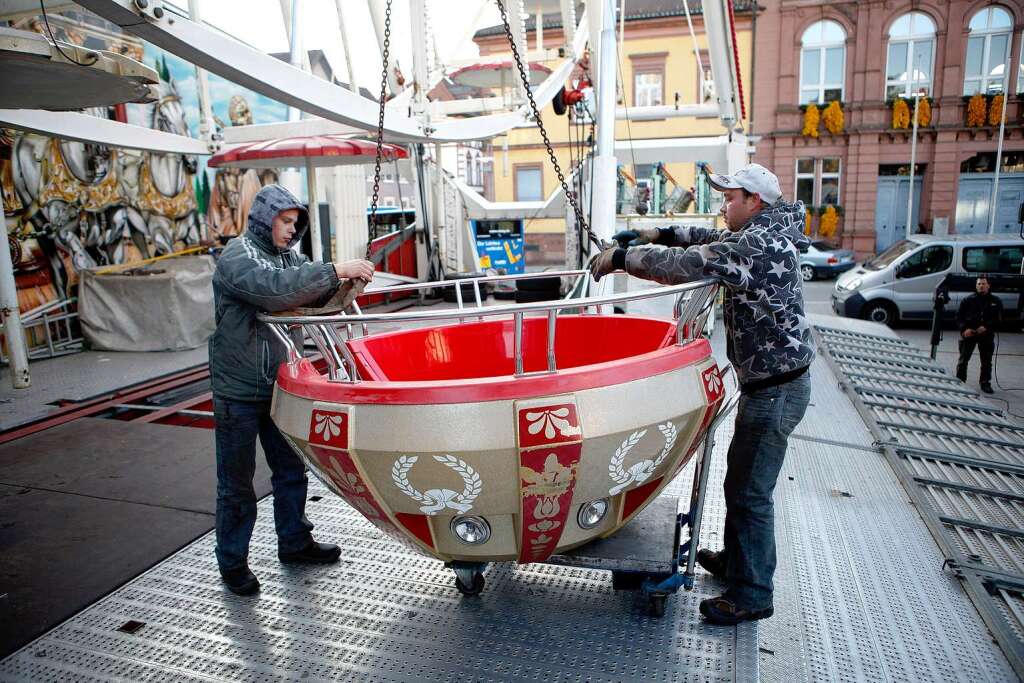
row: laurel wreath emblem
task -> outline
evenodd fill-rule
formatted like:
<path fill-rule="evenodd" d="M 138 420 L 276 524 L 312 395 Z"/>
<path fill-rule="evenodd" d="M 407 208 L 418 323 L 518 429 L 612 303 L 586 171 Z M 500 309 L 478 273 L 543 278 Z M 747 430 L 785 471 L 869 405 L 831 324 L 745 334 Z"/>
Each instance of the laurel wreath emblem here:
<path fill-rule="evenodd" d="M 391 475 L 395 484 L 405 495 L 422 504 L 421 511 L 432 515 L 446 508 L 451 508 L 463 513 L 468 511 L 482 490 L 482 480 L 479 474 L 466 462 L 451 455 L 433 456 L 434 460 L 459 474 L 463 481 L 464 487 L 461 493 L 446 489 L 431 489 L 422 493 L 412 485 L 408 477 L 410 471 L 418 461 L 419 456 L 400 456 L 393 465 Z"/>
<path fill-rule="evenodd" d="M 665 444 L 659 456 L 654 463 L 654 467 L 658 467 L 668 455 L 674 445 L 678 435 L 677 429 L 673 423 L 669 422 L 658 426 L 659 431 L 661 432 L 665 440 Z"/>
<path fill-rule="evenodd" d="M 678 436 L 678 431 L 674 424 L 669 422 L 657 426 L 664 440 L 664 445 L 656 459 L 645 459 L 632 465 L 627 471 L 622 467 L 626 456 L 640 441 L 647 432 L 646 429 L 634 431 L 630 436 L 626 438 L 613 454 L 608 467 L 610 478 L 617 484 L 609 490 L 609 495 L 615 495 L 633 483 L 641 483 L 647 480 L 666 458 L 674 446 Z"/>
<path fill-rule="evenodd" d="M 639 442 L 646 433 L 646 429 L 633 432 L 616 450 L 611 459 L 609 466 L 609 473 L 612 479 L 618 483 L 621 483 L 630 479 L 622 467 L 623 462 L 626 456 Z"/>

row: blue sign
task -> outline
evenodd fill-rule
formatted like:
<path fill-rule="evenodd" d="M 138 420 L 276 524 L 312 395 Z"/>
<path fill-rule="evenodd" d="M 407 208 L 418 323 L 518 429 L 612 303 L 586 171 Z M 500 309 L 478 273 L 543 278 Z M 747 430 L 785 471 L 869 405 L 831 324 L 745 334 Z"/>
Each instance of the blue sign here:
<path fill-rule="evenodd" d="M 509 274 L 521 274 L 525 272 L 524 241 L 523 237 L 490 237 L 488 238 L 477 238 L 477 244 L 481 271 L 488 268 L 503 269 Z"/>

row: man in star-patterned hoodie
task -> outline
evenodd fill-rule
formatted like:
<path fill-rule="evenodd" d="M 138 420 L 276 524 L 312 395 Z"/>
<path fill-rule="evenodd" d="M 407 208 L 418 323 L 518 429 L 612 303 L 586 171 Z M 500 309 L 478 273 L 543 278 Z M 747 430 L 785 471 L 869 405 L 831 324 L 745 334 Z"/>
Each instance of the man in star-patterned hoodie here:
<path fill-rule="evenodd" d="M 710 278 L 724 285 L 724 319 L 727 335 L 727 355 L 737 372 L 741 390 L 734 437 L 727 456 L 728 467 L 724 486 L 727 511 L 723 551 L 699 550 L 697 557 L 700 564 L 729 585 L 724 595 L 702 601 L 700 611 L 710 622 L 728 624 L 769 617 L 773 612 L 773 576 L 776 564 L 772 494 L 785 456 L 789 436 L 806 413 L 810 392 L 808 370 L 815 353 L 804 306 L 798 254 L 811 243 L 803 233 L 805 210 L 803 202 L 784 203 L 776 176 L 758 164 L 752 164 L 732 175 L 711 174 L 711 186 L 725 194 L 724 213 L 728 231 L 685 225 L 621 232 L 614 237 L 623 246 L 606 250 L 596 257 L 590 269 L 596 279 L 615 270 L 668 285 Z"/>

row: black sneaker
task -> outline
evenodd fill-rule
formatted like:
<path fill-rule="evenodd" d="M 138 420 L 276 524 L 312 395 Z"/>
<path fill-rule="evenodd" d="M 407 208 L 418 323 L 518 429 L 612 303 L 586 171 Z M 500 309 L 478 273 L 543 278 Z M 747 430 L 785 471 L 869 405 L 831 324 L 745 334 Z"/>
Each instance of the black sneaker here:
<path fill-rule="evenodd" d="M 987 394 L 993 394 L 994 392 L 990 383 L 981 383 L 980 386 L 981 391 Z"/>
<path fill-rule="evenodd" d="M 696 558 L 698 564 L 718 579 L 724 579 L 726 574 L 726 560 L 724 551 L 713 551 L 706 549 L 699 549 Z"/>
<path fill-rule="evenodd" d="M 773 616 L 774 611 L 772 606 L 761 610 L 752 610 L 739 607 L 726 596 L 718 596 L 701 601 L 699 608 L 706 621 L 713 624 L 730 626 L 738 624 L 744 621 L 750 621 L 764 619 Z"/>
<path fill-rule="evenodd" d="M 250 595 L 254 594 L 260 590 L 260 585 L 258 580 L 246 564 L 238 568 L 227 570 L 220 569 L 220 573 L 223 581 L 230 591 L 238 595 Z"/>
<path fill-rule="evenodd" d="M 287 564 L 329 564 L 338 561 L 340 554 L 340 550 L 339 546 L 332 544 L 326 544 L 310 541 L 305 548 L 299 551 L 288 553 L 279 552 L 278 555 L 281 562 Z"/>

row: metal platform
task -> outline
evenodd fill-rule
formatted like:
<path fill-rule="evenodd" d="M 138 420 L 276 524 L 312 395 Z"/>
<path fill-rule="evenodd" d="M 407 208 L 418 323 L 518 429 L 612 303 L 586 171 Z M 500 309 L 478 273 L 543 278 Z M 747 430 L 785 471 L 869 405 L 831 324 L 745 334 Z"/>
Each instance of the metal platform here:
<path fill-rule="evenodd" d="M 866 324 L 851 326 L 848 322 L 840 326 L 819 324 L 814 329 L 826 358 L 850 396 L 941 550 L 944 565 L 953 571 L 1017 674 L 1024 677 L 1024 452 L 1024 430 L 925 355 L 885 327 Z"/>
<path fill-rule="evenodd" d="M 497 566 L 488 573 L 486 590 L 479 598 L 462 598 L 441 563 L 415 555 L 377 533 L 362 517 L 314 483 L 308 511 L 320 538 L 341 543 L 345 551 L 341 565 L 295 570 L 277 562 L 271 500 L 262 501 L 250 562 L 264 585 L 259 598 L 239 598 L 221 588 L 212 554 L 214 540 L 209 534 L 1 662 L 0 681 L 113 680 L 337 680 L 382 681 L 430 680 L 657 681 L 1012 681 L 1019 680 L 955 575 L 942 565 L 945 557 L 900 481 L 824 357 L 812 366 L 812 405 L 793 437 L 776 493 L 778 556 L 774 618 L 736 628 L 705 626 L 697 614 L 698 601 L 723 587 L 706 574 L 698 572 L 696 590 L 674 595 L 662 620 L 648 616 L 646 603 L 634 592 L 613 592 L 610 572 L 548 565 Z M 701 544 L 720 547 L 724 512 L 720 488 L 732 425 L 727 421 L 718 431 Z M 688 500 L 692 466 L 666 489 L 666 494 Z M 142 623 L 133 633 L 118 630 L 133 621 Z"/>
<path fill-rule="evenodd" d="M 360 516 L 316 483 L 308 510 L 321 537 L 339 541 L 345 549 L 343 563 L 326 568 L 290 569 L 277 563 L 270 499 L 262 501 L 250 562 L 263 583 L 260 597 L 253 599 L 234 596 L 222 589 L 212 557 L 213 539 L 210 534 L 0 664 L 0 680 L 274 680 L 319 679 L 371 681 L 441 680 L 648 681 L 727 681 L 756 679 L 756 628 L 713 628 L 700 625 L 695 604 L 719 586 L 702 576 L 695 591 L 676 595 L 662 620 L 646 616 L 646 606 L 632 593 L 613 593 L 608 572 L 539 565 L 495 567 L 488 575 L 488 588 L 480 598 L 463 599 L 453 587 L 451 573 L 436 561 L 416 555 L 382 536 Z M 117 630 L 132 620 L 145 623 L 133 635 Z"/>
<path fill-rule="evenodd" d="M 678 497 L 663 494 L 650 504 L 629 523 L 611 537 L 593 541 L 582 546 L 550 557 L 547 563 L 563 566 L 658 575 L 672 574 L 677 559 L 678 535 L 677 515 L 682 506 Z"/>

